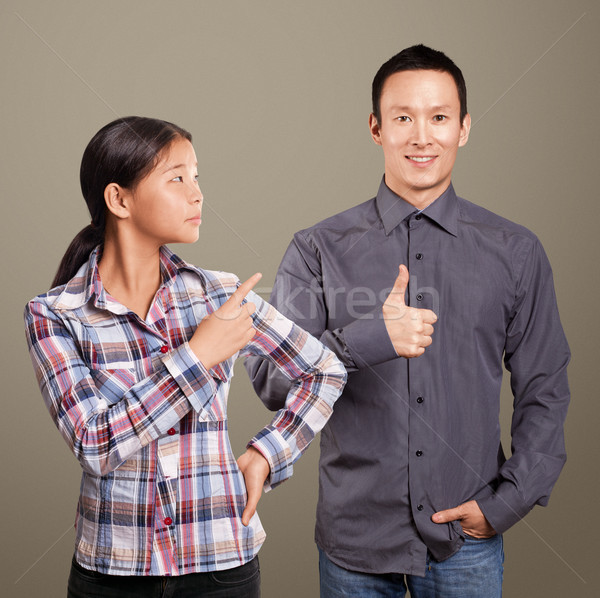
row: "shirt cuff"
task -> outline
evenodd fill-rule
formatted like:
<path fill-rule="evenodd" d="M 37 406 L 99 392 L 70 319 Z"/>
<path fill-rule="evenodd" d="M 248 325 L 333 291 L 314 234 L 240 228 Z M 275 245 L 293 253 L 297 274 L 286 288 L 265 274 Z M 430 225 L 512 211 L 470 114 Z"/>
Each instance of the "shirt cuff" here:
<path fill-rule="evenodd" d="M 292 452 L 288 444 L 278 430 L 268 426 L 253 438 L 248 444 L 260 452 L 270 465 L 270 473 L 265 482 L 263 491 L 267 492 L 291 477 L 293 472 L 292 456 Z"/>
<path fill-rule="evenodd" d="M 386 328 L 381 306 L 378 309 L 363 316 L 344 327 L 344 339 L 357 367 L 362 368 L 385 362 L 398 357 Z"/>
<path fill-rule="evenodd" d="M 168 354 L 162 361 L 165 366 L 189 401 L 194 411 L 200 413 L 204 411 L 208 413 L 218 389 L 218 384 L 214 377 L 210 375 L 204 366 L 198 359 L 186 342 Z"/>
<path fill-rule="evenodd" d="M 488 496 L 476 499 L 477 503 L 487 520 L 497 533 L 501 534 L 505 532 L 513 525 L 522 519 L 532 508 L 522 499 L 514 485 L 508 482 L 504 482 L 498 487 L 494 493 Z"/>

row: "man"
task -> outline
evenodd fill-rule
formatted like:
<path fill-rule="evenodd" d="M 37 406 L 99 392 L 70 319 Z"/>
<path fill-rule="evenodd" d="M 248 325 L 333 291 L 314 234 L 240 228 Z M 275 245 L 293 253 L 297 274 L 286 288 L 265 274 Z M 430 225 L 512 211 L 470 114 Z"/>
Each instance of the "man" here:
<path fill-rule="evenodd" d="M 540 243 L 531 232 L 456 196 L 450 180 L 458 149 L 467 143 L 471 123 L 466 104 L 466 89 L 461 70 L 444 54 L 421 45 L 405 49 L 382 65 L 373 82 L 373 111 L 368 122 L 373 140 L 384 149 L 385 174 L 376 197 L 296 234 L 280 266 L 271 300 L 275 306 L 334 350 L 349 371 L 348 383 L 321 438 L 320 481 L 316 534 L 320 555 L 321 596 L 404 596 L 407 584 L 413 598 L 501 596 L 503 552 L 501 535 L 537 504 L 544 505 L 565 461 L 563 427 L 569 396 L 566 369 L 570 353 L 559 321 L 550 267 Z M 256 390 L 270 408 L 280 408 L 289 384 L 271 365 L 256 358 L 246 364 Z M 512 424 L 512 454 L 507 460 L 500 444 L 499 405 L 503 361 L 510 374 L 515 403 Z"/>

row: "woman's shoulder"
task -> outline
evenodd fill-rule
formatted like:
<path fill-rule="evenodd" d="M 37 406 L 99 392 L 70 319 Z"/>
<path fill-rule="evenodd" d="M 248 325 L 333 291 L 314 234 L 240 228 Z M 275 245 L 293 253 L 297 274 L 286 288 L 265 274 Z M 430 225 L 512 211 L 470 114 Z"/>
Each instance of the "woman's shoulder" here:
<path fill-rule="evenodd" d="M 66 303 L 71 303 L 74 297 L 78 297 L 79 293 L 69 293 L 68 287 L 70 283 L 67 283 L 54 287 L 49 290 L 34 297 L 28 301 L 25 307 L 26 311 L 42 311 L 58 309 L 59 310 Z"/>
<path fill-rule="evenodd" d="M 184 261 L 180 259 L 178 267 L 180 277 L 182 282 L 188 290 L 197 290 L 205 293 L 216 299 L 220 297 L 227 299 L 236 289 L 240 283 L 238 276 L 232 273 L 224 271 L 203 268 Z"/>
<path fill-rule="evenodd" d="M 92 274 L 96 258 L 97 252 L 98 251 L 94 250 L 84 264 L 82 264 L 77 272 L 69 281 L 54 287 L 30 300 L 27 304 L 26 309 L 33 307 L 50 310 L 60 311 L 77 309 L 85 304 L 93 293 Z"/>
<path fill-rule="evenodd" d="M 224 271 L 204 268 L 191 263 L 172 252 L 166 245 L 162 250 L 163 265 L 166 269 L 167 275 L 172 275 L 176 272 L 178 277 L 188 290 L 200 289 L 204 292 L 211 294 L 216 293 L 216 294 L 225 293 L 230 294 L 236 289 L 239 284 L 239 279 L 235 274 Z"/>

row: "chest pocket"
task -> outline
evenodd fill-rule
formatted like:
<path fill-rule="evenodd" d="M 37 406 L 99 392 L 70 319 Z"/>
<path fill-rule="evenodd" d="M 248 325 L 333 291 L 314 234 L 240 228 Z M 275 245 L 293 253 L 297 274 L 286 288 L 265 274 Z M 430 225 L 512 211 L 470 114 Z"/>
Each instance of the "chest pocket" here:
<path fill-rule="evenodd" d="M 138 343 L 136 339 L 127 334 L 127 329 L 119 320 L 122 316 L 117 316 L 108 312 L 95 311 L 84 320 L 72 318 L 69 323 L 73 331 L 73 338 L 78 338 L 78 349 L 83 362 L 89 370 L 99 395 L 110 405 L 117 403 L 130 388 L 144 377 L 142 373 L 145 358 L 139 353 L 144 349 Z"/>

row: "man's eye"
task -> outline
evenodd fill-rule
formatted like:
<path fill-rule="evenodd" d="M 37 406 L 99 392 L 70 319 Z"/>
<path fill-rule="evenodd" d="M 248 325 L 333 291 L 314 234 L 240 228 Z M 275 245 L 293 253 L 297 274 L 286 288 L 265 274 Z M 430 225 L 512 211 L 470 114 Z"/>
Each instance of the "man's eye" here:
<path fill-rule="evenodd" d="M 399 121 L 400 122 L 409 122 L 410 120 L 411 119 L 407 116 L 400 116 L 395 119 Z"/>
<path fill-rule="evenodd" d="M 446 120 L 447 117 L 444 115 L 437 115 L 435 116 L 434 117 L 434 121 L 438 122 L 442 122 L 442 121 Z"/>

